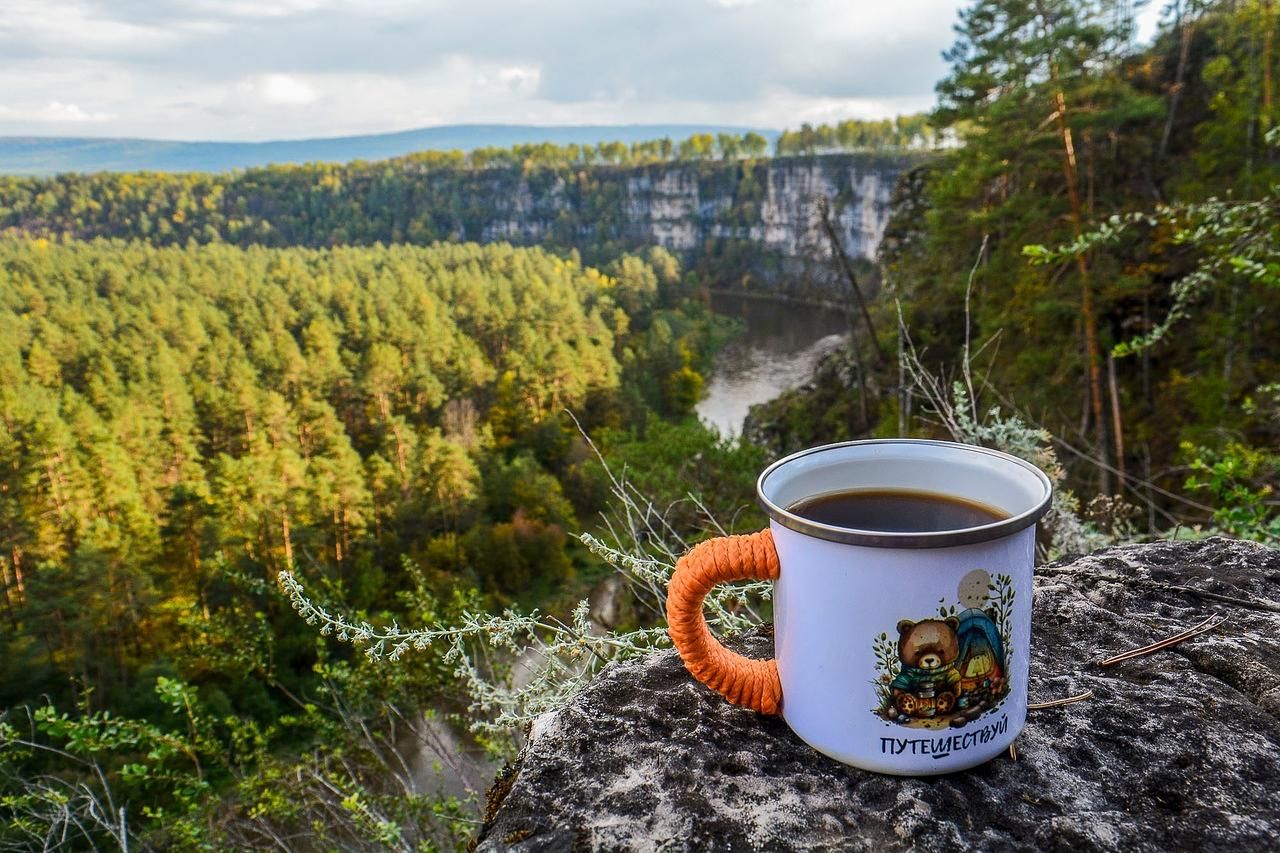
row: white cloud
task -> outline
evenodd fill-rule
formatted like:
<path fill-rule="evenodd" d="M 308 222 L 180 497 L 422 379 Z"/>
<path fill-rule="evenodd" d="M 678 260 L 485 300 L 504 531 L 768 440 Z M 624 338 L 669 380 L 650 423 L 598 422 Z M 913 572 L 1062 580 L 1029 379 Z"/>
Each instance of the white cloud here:
<path fill-rule="evenodd" d="M 351 8 L 350 0 L 187 0 L 187 5 L 210 17 L 251 19 L 284 18 L 311 14 L 327 10 Z M 357 7 L 361 15 L 394 15 L 416 11 L 420 13 L 429 11 L 429 5 L 418 0 L 362 0 Z"/>
<path fill-rule="evenodd" d="M 305 80 L 291 75 L 279 73 L 270 73 L 255 78 L 249 82 L 247 88 L 251 92 L 265 104 L 293 106 L 312 104 L 319 99 L 319 93 Z"/>
<path fill-rule="evenodd" d="M 802 123 L 830 123 L 850 118 L 873 119 L 931 109 L 935 99 L 932 93 L 916 95 L 876 98 L 854 97 L 850 98 L 832 97 L 817 97 L 781 87 L 769 87 L 754 104 L 744 105 L 744 119 L 747 123 L 778 127 L 786 126 L 795 127 Z"/>
<path fill-rule="evenodd" d="M 516 93 L 527 95 L 536 92 L 541 78 L 541 72 L 539 68 L 534 66 L 508 66 L 501 68 L 497 71 L 496 78 L 501 85 Z"/>
<path fill-rule="evenodd" d="M 217 17 L 246 18 L 278 18 L 317 11 L 328 5 L 321 0 L 195 0 L 191 5 L 205 14 Z"/>
<path fill-rule="evenodd" d="M 87 112 L 78 105 L 73 103 L 65 103 L 57 101 L 51 101 L 41 110 L 37 114 L 45 120 L 67 122 L 86 122 L 105 121 L 114 118 L 114 114 L 102 112 Z"/>
<path fill-rule="evenodd" d="M 104 122 L 117 118 L 114 114 L 103 112 L 94 112 L 86 111 L 76 104 L 57 101 L 51 101 L 42 106 L 33 108 L 10 108 L 0 105 L 0 120 L 11 121 L 22 121 L 40 123 L 81 123 Z"/>
<path fill-rule="evenodd" d="M 0 19 L 0 47 L 18 51 L 19 55 L 41 53 L 83 56 L 88 54 L 126 52 L 135 55 L 175 44 L 183 39 L 183 27 L 166 28 L 142 21 L 121 20 L 94 8 L 90 4 L 76 0 L 4 0 L 4 11 Z"/>
<path fill-rule="evenodd" d="M 930 106 L 933 84 L 947 69 L 939 53 L 951 44 L 957 0 L 664 0 L 588 4 L 571 0 L 255 0 L 0 0 L 0 92 L 9 98 L 0 114 L 0 134 L 54 133 L 77 121 L 96 134 L 195 139 L 265 139 L 380 132 L 447 123 L 716 123 L 778 128 L 855 116 L 883 116 Z"/>

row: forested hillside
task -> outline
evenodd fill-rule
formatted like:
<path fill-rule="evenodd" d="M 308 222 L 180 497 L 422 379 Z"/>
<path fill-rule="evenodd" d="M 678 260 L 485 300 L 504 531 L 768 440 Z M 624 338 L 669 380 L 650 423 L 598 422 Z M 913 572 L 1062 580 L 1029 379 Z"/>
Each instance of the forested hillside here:
<path fill-rule="evenodd" d="M 832 265 L 830 239 L 812 214 L 815 197 L 829 199 L 832 223 L 847 255 L 864 264 L 873 256 L 887 217 L 887 201 L 899 174 L 926 155 L 890 144 L 859 146 L 856 153 L 767 158 L 764 137 L 721 134 L 633 144 L 603 143 L 597 146 L 528 146 L 460 152 L 426 152 L 383 162 L 274 167 L 227 174 L 69 174 L 47 179 L 0 177 L 0 230 L 37 236 L 114 237 L 145 240 L 158 245 L 223 242 L 243 246 L 314 246 L 385 243 L 426 244 L 436 240 L 507 241 L 568 251 L 576 248 L 588 263 L 606 264 L 620 253 L 658 244 L 677 254 L 684 265 L 714 279 L 717 285 L 802 295 L 842 293 L 845 286 Z"/>
<path fill-rule="evenodd" d="M 719 326 L 686 293 L 677 263 L 661 250 L 620 260 L 603 272 L 539 250 L 469 244 L 307 250 L 0 239 L 0 622 L 0 707 L 57 706 L 137 718 L 124 733 L 95 732 L 99 744 L 118 738 L 112 773 L 150 750 L 142 721 L 167 722 L 165 683 L 209 729 L 187 752 L 146 765 L 119 792 L 215 824 L 202 793 L 165 791 L 174 773 L 206 792 L 237 778 L 252 786 L 285 744 L 343 749 L 341 714 L 306 712 L 305 696 L 367 708 L 365 726 L 389 719 L 373 686 L 334 697 L 351 670 L 318 667 L 325 655 L 275 586 L 276 573 L 291 567 L 348 607 L 429 617 L 434 608 L 553 602 L 571 595 L 582 558 L 567 540 L 603 507 L 603 475 L 562 410 L 573 409 L 587 429 L 644 425 L 650 416 L 689 413 Z M 396 694 L 405 711 L 458 694 L 440 669 L 424 662 L 417 692 Z M 0 786 L 46 766 L 0 742 Z M 254 787 L 238 807 L 280 821 Z"/>

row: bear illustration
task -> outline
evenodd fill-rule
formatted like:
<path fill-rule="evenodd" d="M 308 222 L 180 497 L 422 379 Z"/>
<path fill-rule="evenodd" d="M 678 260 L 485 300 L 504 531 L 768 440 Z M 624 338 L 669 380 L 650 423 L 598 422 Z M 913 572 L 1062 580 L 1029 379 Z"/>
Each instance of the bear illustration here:
<path fill-rule="evenodd" d="M 899 634 L 898 648 L 901 670 L 889 685 L 897 712 L 907 718 L 921 718 L 947 714 L 955 708 L 959 691 L 960 674 L 954 666 L 959 655 L 958 618 L 949 617 L 945 619 L 928 619 L 917 622 L 902 619 L 897 626 Z"/>

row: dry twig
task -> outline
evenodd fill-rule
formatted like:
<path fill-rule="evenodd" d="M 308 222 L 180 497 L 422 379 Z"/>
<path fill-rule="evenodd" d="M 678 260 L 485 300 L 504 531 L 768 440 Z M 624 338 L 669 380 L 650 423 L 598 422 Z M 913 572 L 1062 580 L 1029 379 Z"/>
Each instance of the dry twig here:
<path fill-rule="evenodd" d="M 1030 710 L 1039 710 L 1058 707 L 1094 698 L 1094 694 L 1091 689 L 1086 692 L 1073 696 L 1060 699 L 1037 703 L 1029 703 L 1027 707 Z"/>
<path fill-rule="evenodd" d="M 1193 627 L 1149 645 L 1116 655 L 1099 662 L 1099 666 L 1108 667 L 1130 659 L 1146 655 L 1175 645 L 1217 627 L 1226 621 L 1226 616 L 1221 614 L 1209 616 Z"/>

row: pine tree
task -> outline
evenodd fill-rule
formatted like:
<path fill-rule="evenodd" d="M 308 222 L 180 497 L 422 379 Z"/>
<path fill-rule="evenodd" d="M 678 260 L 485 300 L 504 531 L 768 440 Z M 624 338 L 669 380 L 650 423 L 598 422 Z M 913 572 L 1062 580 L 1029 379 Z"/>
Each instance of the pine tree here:
<path fill-rule="evenodd" d="M 959 133 L 967 143 L 958 157 L 959 191 L 984 198 L 983 207 L 972 215 L 972 250 L 976 255 L 978 229 L 992 236 L 995 252 L 1021 250 L 1001 239 L 1028 231 L 1028 214 L 1041 232 L 1077 239 L 1107 205 L 1111 190 L 1103 148 L 1127 122 L 1148 119 L 1164 106 L 1134 90 L 1118 72 L 1132 30 L 1128 4 L 1111 0 L 982 0 L 962 12 L 955 45 L 945 54 L 953 69 L 937 86 L 941 104 L 932 121 Z M 1089 258 L 1081 254 L 1075 261 L 1077 321 L 1083 343 L 1083 384 L 1086 390 L 1088 431 L 1099 458 L 1123 465 L 1123 457 L 1109 449 L 1105 396 L 1098 288 Z M 1038 298 L 1050 304 L 1063 297 L 1047 287 Z M 1109 492 L 1107 466 L 1102 467 L 1103 490 Z"/>

